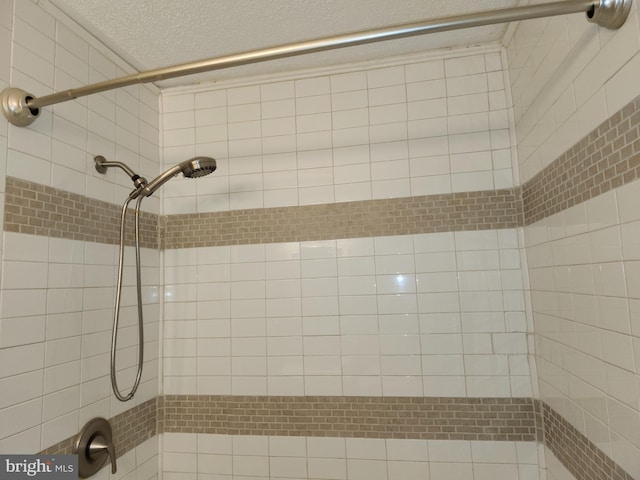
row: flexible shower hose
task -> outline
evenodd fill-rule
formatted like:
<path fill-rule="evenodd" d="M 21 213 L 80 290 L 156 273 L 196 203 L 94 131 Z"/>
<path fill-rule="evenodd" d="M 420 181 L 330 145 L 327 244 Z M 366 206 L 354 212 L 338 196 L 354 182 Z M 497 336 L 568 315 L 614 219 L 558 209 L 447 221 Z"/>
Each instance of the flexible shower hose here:
<path fill-rule="evenodd" d="M 140 383 L 142 372 L 144 356 L 143 313 L 142 307 L 140 253 L 139 228 L 140 208 L 142 200 L 145 196 L 139 194 L 139 190 L 134 190 L 128 197 L 123 205 L 121 214 L 120 237 L 120 243 L 118 273 L 114 311 L 114 316 L 112 332 L 110 372 L 112 388 L 115 396 L 120 401 L 125 402 L 132 399 L 138 388 Z M 129 203 L 137 197 L 135 212 L 135 245 L 136 267 L 137 301 L 138 325 L 138 361 L 137 372 L 135 380 L 131 390 L 127 395 L 123 395 L 120 391 L 118 387 L 116 375 L 116 355 L 117 339 L 123 275 L 124 256 L 125 244 L 125 233 L 126 215 Z"/>

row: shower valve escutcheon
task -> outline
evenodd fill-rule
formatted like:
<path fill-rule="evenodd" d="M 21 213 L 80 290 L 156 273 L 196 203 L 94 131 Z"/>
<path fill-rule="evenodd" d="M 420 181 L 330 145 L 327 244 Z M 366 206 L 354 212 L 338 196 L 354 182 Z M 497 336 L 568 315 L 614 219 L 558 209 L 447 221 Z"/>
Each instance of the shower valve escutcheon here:
<path fill-rule="evenodd" d="M 98 472 L 104 465 L 109 458 L 111 465 L 111 473 L 115 474 L 117 470 L 115 449 L 113 444 L 111 427 L 108 421 L 103 418 L 94 418 L 88 422 L 77 436 L 74 445 L 74 451 L 78 456 L 79 478 L 88 478 Z"/>

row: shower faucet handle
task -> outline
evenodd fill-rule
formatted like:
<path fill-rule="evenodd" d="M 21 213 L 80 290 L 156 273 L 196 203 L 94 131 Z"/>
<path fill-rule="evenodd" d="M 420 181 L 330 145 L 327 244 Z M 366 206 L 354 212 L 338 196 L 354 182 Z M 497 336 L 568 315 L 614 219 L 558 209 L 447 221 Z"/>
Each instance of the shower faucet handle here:
<path fill-rule="evenodd" d="M 93 459 L 99 459 L 106 452 L 110 458 L 111 466 L 111 473 L 115 474 L 117 470 L 115 450 L 112 442 L 105 439 L 102 435 L 98 433 L 90 442 L 88 446 L 88 455 Z"/>

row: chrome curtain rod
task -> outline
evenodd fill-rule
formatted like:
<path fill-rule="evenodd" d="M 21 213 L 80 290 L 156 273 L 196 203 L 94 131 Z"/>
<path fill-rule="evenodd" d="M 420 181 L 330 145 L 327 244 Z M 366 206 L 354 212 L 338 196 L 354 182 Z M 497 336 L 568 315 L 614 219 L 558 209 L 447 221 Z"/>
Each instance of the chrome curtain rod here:
<path fill-rule="evenodd" d="M 39 97 L 34 96 L 18 88 L 7 88 L 0 92 L 0 102 L 4 116 L 13 124 L 20 126 L 28 126 L 40 115 L 40 108 L 92 94 L 140 83 L 146 83 L 199 73 L 310 53 L 393 39 L 508 22 L 583 12 L 589 21 L 605 28 L 614 29 L 620 28 L 625 22 L 631 8 L 632 0 L 565 0 L 556 2 L 480 12 L 463 15 L 424 20 L 416 22 L 295 43 L 241 53 L 147 71 Z"/>

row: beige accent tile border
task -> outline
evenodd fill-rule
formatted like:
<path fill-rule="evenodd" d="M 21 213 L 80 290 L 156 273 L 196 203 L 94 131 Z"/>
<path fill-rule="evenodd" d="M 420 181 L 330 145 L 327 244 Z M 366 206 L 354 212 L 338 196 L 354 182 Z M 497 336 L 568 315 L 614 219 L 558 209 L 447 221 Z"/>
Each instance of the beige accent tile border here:
<path fill-rule="evenodd" d="M 159 405 L 161 422 L 160 432 L 171 432 L 239 435 L 349 437 L 411 439 L 535 441 L 540 439 L 540 431 L 536 424 L 536 414 L 533 400 L 529 398 L 464 398 L 442 397 L 384 397 L 246 396 L 165 395 Z"/>
<path fill-rule="evenodd" d="M 109 244 L 120 244 L 119 231 L 121 207 L 105 202 L 92 199 L 87 197 L 12 177 L 7 177 L 6 184 L 4 219 L 4 231 Z M 159 244 L 158 216 L 143 212 L 140 218 L 141 246 L 147 248 L 158 248 Z M 127 216 L 127 230 L 126 241 L 127 245 L 133 245 L 133 213 Z"/>
<path fill-rule="evenodd" d="M 544 442 L 577 480 L 633 480 L 633 478 L 548 405 L 541 401 L 529 398 L 396 397 L 330 397 L 165 395 L 157 397 L 111 418 L 117 456 L 121 456 L 152 437 L 162 432 L 237 435 L 294 436 L 406 439 L 528 441 Z M 72 454 L 73 436 L 40 452 L 46 454 Z"/>
<path fill-rule="evenodd" d="M 527 225 L 535 222 L 640 178 L 640 96 L 612 116 L 552 163 L 523 185 L 524 220 Z"/>
<path fill-rule="evenodd" d="M 520 188 L 510 189 L 328 204 L 165 216 L 161 217 L 143 212 L 141 219 L 142 246 L 148 248 L 185 248 L 242 244 L 269 243 L 457 231 L 514 228 L 523 224 Z M 4 231 L 119 245 L 120 206 L 115 205 L 8 176 L 5 199 Z M 133 245 L 133 229 L 129 227 L 126 239 L 128 245 Z M 126 220 L 132 228 L 134 215 L 130 214 Z"/>
<path fill-rule="evenodd" d="M 240 210 L 197 214 L 171 215 L 163 217 L 162 235 L 165 249 L 172 249 L 244 244 L 272 243 L 353 238 L 378 236 L 459 231 L 515 228 L 522 225 L 522 211 L 520 189 L 511 189 L 447 194 L 303 206 Z"/>
<path fill-rule="evenodd" d="M 118 458 L 145 441 L 157 435 L 158 415 L 158 396 L 109 419 L 112 429 L 115 451 Z M 39 453 L 46 454 L 72 454 L 75 435 L 45 449 Z"/>
<path fill-rule="evenodd" d="M 542 415 L 544 427 L 544 437 L 545 443 L 563 465 L 579 480 L 600 480 L 604 479 L 615 480 L 633 480 L 633 478 L 574 427 L 548 405 L 542 402 Z"/>

